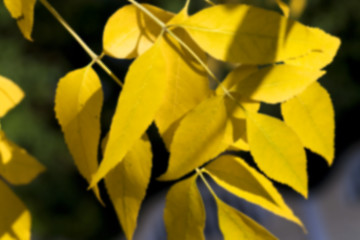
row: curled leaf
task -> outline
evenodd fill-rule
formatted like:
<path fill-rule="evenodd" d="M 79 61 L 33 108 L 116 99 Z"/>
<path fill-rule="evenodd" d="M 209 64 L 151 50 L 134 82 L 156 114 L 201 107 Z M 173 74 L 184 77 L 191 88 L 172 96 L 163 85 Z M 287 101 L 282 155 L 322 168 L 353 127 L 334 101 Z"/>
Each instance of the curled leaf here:
<path fill-rule="evenodd" d="M 140 10 L 135 5 L 130 4 L 123 7 L 118 10 L 110 17 L 105 26 L 103 37 L 103 47 L 106 54 L 116 58 L 133 58 L 142 54 L 152 46 L 162 31 L 161 27 L 151 18 Z M 151 5 L 147 4 L 142 4 L 143 6 L 158 18 L 165 23 L 173 17 L 173 14 Z"/>
<path fill-rule="evenodd" d="M 72 71 L 59 80 L 55 98 L 55 112 L 64 134 L 67 145 L 73 157 L 77 167 L 82 176 L 90 183 L 92 174 L 94 174 L 98 166 L 98 150 L 100 135 L 100 115 L 103 102 L 103 94 L 100 79 L 90 65 L 83 68 Z M 99 190 L 97 187 L 93 189 L 96 196 L 101 202 Z"/>

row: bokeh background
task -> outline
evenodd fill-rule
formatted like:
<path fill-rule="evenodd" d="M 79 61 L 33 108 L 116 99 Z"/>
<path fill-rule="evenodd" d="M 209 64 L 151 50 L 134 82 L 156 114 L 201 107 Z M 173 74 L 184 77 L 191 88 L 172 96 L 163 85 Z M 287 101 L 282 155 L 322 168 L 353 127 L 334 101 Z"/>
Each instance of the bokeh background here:
<path fill-rule="evenodd" d="M 1 120 L 2 128 L 10 139 L 26 149 L 47 167 L 47 171 L 28 186 L 14 187 L 15 192 L 21 197 L 32 213 L 33 221 L 33 239 L 122 239 L 121 228 L 103 186 L 101 186 L 107 207 L 102 207 L 87 189 L 87 184 L 78 173 L 67 149 L 53 110 L 55 91 L 58 80 L 71 70 L 85 66 L 91 59 L 39 2 L 36 7 L 33 37 L 34 43 L 24 40 L 15 24 L 1 2 L 0 7 L 0 74 L 13 80 L 25 91 L 26 97 L 21 104 Z M 240 207 L 266 226 L 281 239 L 339 239 L 344 240 L 359 239 L 360 233 L 360 126 L 360 81 L 359 77 L 360 55 L 360 0 L 339 1 L 335 0 L 309 0 L 305 9 L 299 20 L 304 24 L 318 27 L 342 39 L 342 45 L 338 54 L 331 65 L 326 68 L 327 74 L 320 81 L 328 90 L 332 97 L 336 114 L 336 160 L 330 169 L 322 158 L 308 152 L 309 163 L 310 197 L 307 201 L 284 186 L 279 186 L 287 201 L 304 222 L 310 233 L 304 234 L 300 228 L 281 219 L 238 200 Z M 100 53 L 102 48 L 102 32 L 107 19 L 127 1 L 111 0 L 103 1 L 97 0 L 49 1 L 82 37 L 95 52 Z M 141 215 L 140 228 L 137 232 L 136 239 L 163 239 L 164 231 L 161 221 L 162 210 L 165 193 L 170 184 L 157 182 L 152 179 Z M 120 89 L 98 68 L 105 94 L 105 105 L 102 118 L 103 134 L 107 132 Z M 158 175 L 166 169 L 167 154 L 154 126 L 148 130 L 153 143 L 154 161 L 153 177 Z M 122 80 L 131 61 L 104 58 L 105 62 Z M 183 5 L 184 0 L 156 0 L 147 2 L 177 13 Z M 234 0 L 226 2 L 244 2 L 272 9 L 277 9 L 271 0 L 258 0 L 238 1 Z M 207 233 L 215 239 L 222 239 L 216 228 L 213 232 L 210 226 L 217 225 L 210 222 L 207 227 Z M 207 5 L 202 0 L 193 0 L 191 6 L 192 12 Z"/>

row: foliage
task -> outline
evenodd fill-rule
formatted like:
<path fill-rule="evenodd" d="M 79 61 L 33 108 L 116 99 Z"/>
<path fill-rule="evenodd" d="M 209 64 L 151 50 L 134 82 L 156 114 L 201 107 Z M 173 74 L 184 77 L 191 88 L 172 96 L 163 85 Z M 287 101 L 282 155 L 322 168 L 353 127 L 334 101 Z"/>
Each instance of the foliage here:
<path fill-rule="evenodd" d="M 331 165 L 334 155 L 334 113 L 330 97 L 324 88 L 316 82 L 326 72 L 322 69 L 331 62 L 339 47 L 341 41 L 319 29 L 306 26 L 288 18 L 293 8 L 301 12 L 301 6 L 288 8 L 281 0 L 277 2 L 285 15 L 243 4 L 218 4 L 201 10 L 192 16 L 188 15 L 189 0 L 178 14 L 174 14 L 148 4 L 140 4 L 133 0 L 128 0 L 131 4 L 121 8 L 110 17 L 105 27 L 103 38 L 103 53 L 97 56 L 70 27 L 46 0 L 39 0 L 44 5 L 82 46 L 93 60 L 86 66 L 70 72 L 60 79 L 55 98 L 55 112 L 64 134 L 66 142 L 80 173 L 88 182 L 98 200 L 102 202 L 98 186 L 100 180 L 105 179 L 107 190 L 127 238 L 132 240 L 140 207 L 150 180 L 152 152 L 150 143 L 145 131 L 154 120 L 170 154 L 168 170 L 157 179 L 163 181 L 182 179 L 169 190 L 164 217 L 169 239 L 204 239 L 205 214 L 202 200 L 195 181 L 199 176 L 213 195 L 218 207 L 219 225 L 225 239 L 275 239 L 273 235 L 247 216 L 224 203 L 214 192 L 204 176 L 206 174 L 222 187 L 239 197 L 256 204 L 303 227 L 302 223 L 292 212 L 268 178 L 287 185 L 304 196 L 308 195 L 305 147 L 322 156 Z M 98 167 L 98 151 L 100 140 L 100 118 L 103 101 L 103 94 L 100 79 L 92 67 L 96 63 L 120 85 L 122 89 L 107 137 L 103 141 L 103 158 Z M 31 40 L 31 34 L 35 1 L 4 1 L 5 5 L 16 20 L 25 38 Z M 123 84 L 100 59 L 105 55 L 115 58 L 135 58 L 128 71 Z M 234 67 L 222 82 L 207 65 L 207 54 L 218 60 L 231 63 Z M 261 103 L 280 104 L 284 120 L 259 112 Z M 239 157 L 228 154 L 230 149 L 249 151 L 262 174 Z M 209 78 L 217 83 L 217 89 L 209 88 Z M 18 96 L 17 90 L 6 90 L 9 96 Z"/>

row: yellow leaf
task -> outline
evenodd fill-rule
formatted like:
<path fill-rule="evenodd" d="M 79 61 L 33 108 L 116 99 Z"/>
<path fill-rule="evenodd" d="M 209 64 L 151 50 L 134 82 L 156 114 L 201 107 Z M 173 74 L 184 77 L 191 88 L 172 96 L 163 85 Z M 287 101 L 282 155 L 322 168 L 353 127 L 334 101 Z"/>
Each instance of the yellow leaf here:
<path fill-rule="evenodd" d="M 231 116 L 238 119 L 244 119 L 246 118 L 246 114 L 244 110 L 253 112 L 257 112 L 260 108 L 260 103 L 256 101 L 248 99 L 248 98 L 236 92 L 230 92 L 232 99 L 228 96 L 226 96 L 225 103 L 226 106 L 228 111 L 229 116 Z"/>
<path fill-rule="evenodd" d="M 23 99 L 24 95 L 23 91 L 14 83 L 10 80 L 2 76 L 0 76 L 0 118 L 1 118 L 11 109 L 15 106 Z"/>
<path fill-rule="evenodd" d="M 249 151 L 249 146 L 247 141 L 246 130 L 246 123 L 245 119 L 230 118 L 231 130 L 226 133 L 232 135 L 231 140 L 230 142 L 229 140 L 229 146 L 228 150 L 243 151 Z"/>
<path fill-rule="evenodd" d="M 166 198 L 166 204 L 164 212 L 164 218 L 168 240 L 190 240 L 194 239 L 199 240 L 204 240 L 205 214 L 205 210 L 201 196 L 196 184 L 197 175 L 194 175 L 173 185 L 169 191 Z"/>
<path fill-rule="evenodd" d="M 55 112 L 64 134 L 67 145 L 73 157 L 77 167 L 82 176 L 90 183 L 92 174 L 94 174 L 98 166 L 98 150 L 100 135 L 100 115 L 103 102 L 103 94 L 100 80 L 95 71 L 89 66 L 72 71 L 64 77 L 60 79 L 56 93 L 55 100 Z M 97 187 L 93 189 L 96 197 L 101 201 L 99 190 Z"/>
<path fill-rule="evenodd" d="M 290 9 L 288 5 L 281 0 L 276 0 L 276 2 L 279 7 L 283 13 L 285 17 L 289 17 L 290 11 Z"/>
<path fill-rule="evenodd" d="M 45 170 L 44 166 L 38 162 L 35 158 L 30 155 L 23 149 L 6 139 L 4 132 L 0 131 L 0 176 L 4 177 L 6 180 L 12 184 L 28 184 L 42 172 Z"/>
<path fill-rule="evenodd" d="M 280 194 L 269 180 L 246 163 L 245 161 L 238 157 L 226 155 L 223 155 L 205 167 L 205 172 L 209 174 L 219 185 L 233 194 L 250 202 L 258 205 L 274 213 L 298 224 L 303 227 L 301 221 L 295 216 L 290 208 L 286 204 Z"/>
<path fill-rule="evenodd" d="M 284 101 L 300 93 L 308 86 L 322 76 L 325 72 L 320 70 L 312 69 L 284 64 L 277 65 L 261 68 L 260 69 L 255 66 L 248 66 L 246 70 L 247 75 L 242 72 L 244 68 L 240 67 L 231 72 L 226 78 L 225 81 L 236 82 L 229 91 L 231 92 L 235 92 L 242 96 L 244 96 L 254 100 L 270 103 L 276 103 Z M 252 73 L 248 74 L 249 72 L 252 67 Z"/>
<path fill-rule="evenodd" d="M 304 146 L 324 157 L 330 166 L 332 164 L 334 156 L 334 142 L 335 132 L 334 111 L 330 97 L 326 90 L 318 83 L 315 83 L 310 86 L 302 93 L 282 104 L 281 109 L 284 120 L 297 134 L 300 138 Z"/>
<path fill-rule="evenodd" d="M 168 149 L 170 149 L 170 144 L 176 129 L 179 124 L 180 120 L 185 114 L 196 106 L 210 95 L 211 91 L 209 87 L 209 82 L 206 73 L 201 66 L 186 50 L 182 48 L 180 44 L 170 36 L 166 35 L 165 34 L 162 46 L 164 55 L 167 60 L 168 69 L 169 73 L 167 81 L 167 90 L 161 106 L 156 115 L 155 122 L 164 141 Z M 179 37 L 204 61 L 206 61 L 205 53 L 200 50 L 194 43 L 185 31 L 181 29 L 177 29 L 173 31 Z"/>
<path fill-rule="evenodd" d="M 220 153 L 225 150 L 228 145 L 227 141 L 224 140 L 228 119 L 228 115 L 223 96 L 214 96 L 202 102 L 182 120 L 175 134 L 170 150 L 170 154 L 169 165 L 166 173 L 160 176 L 159 180 L 171 180 L 176 179 L 195 169 L 216 156 Z"/>
<path fill-rule="evenodd" d="M 306 6 L 307 0 L 290 0 L 290 4 L 289 4 L 291 15 L 291 16 L 295 18 L 299 18 L 303 12 Z"/>
<path fill-rule="evenodd" d="M 99 168 L 93 178 L 90 187 L 93 187 L 99 181 L 112 169 L 121 162 L 126 154 L 134 144 L 142 135 L 154 119 L 155 115 L 163 101 L 167 84 L 166 81 L 168 74 L 165 56 L 162 50 L 161 38 L 150 49 L 135 60 L 130 67 L 126 77 L 124 87 L 120 95 L 115 113 L 110 128 L 108 144 L 105 151 L 104 156 Z"/>
<path fill-rule="evenodd" d="M 131 4 L 123 7 L 118 10 L 110 17 L 105 26 L 103 37 L 103 47 L 106 54 L 116 58 L 134 58 L 142 54 L 152 46 L 160 34 L 162 30 L 160 26 L 135 6 Z M 143 4 L 143 6 L 163 22 L 169 21 L 173 16 L 173 14 L 151 5 L 147 4 Z"/>
<path fill-rule="evenodd" d="M 170 28 L 173 26 L 171 25 L 176 25 L 181 23 L 185 21 L 185 20 L 189 18 L 188 11 L 190 0 L 186 0 L 185 6 L 183 7 L 181 11 L 174 16 L 171 20 L 167 22 L 166 26 Z"/>
<path fill-rule="evenodd" d="M 215 198 L 218 210 L 219 226 L 225 240 L 244 239 L 259 240 L 278 239 L 275 237 L 263 227 L 247 216 L 234 208 L 229 206 L 216 197 Z"/>
<path fill-rule="evenodd" d="M 36 2 L 36 0 L 4 0 L 4 3 L 11 15 L 17 22 L 18 26 L 22 33 L 25 38 L 31 41 L 32 41 L 31 35 L 33 26 L 34 18 L 34 9 Z"/>
<path fill-rule="evenodd" d="M 247 125 L 247 134 L 251 153 L 258 167 L 269 177 L 281 183 L 288 185 L 306 197 L 308 193 L 306 165 L 306 155 L 300 140 L 290 127 L 278 119 L 262 114 L 248 112 Z"/>
<path fill-rule="evenodd" d="M 286 18 L 275 12 L 270 11 L 242 4 L 227 4 L 223 5 L 216 5 L 200 11 L 181 24 L 190 34 L 199 45 L 202 48 L 212 56 L 220 60 L 236 63 L 249 64 L 266 64 L 278 62 L 285 62 L 290 59 L 297 59 L 316 52 L 310 64 L 303 61 L 302 63 L 309 67 L 322 68 L 331 62 L 340 44 L 340 40 L 318 29 L 307 27 L 295 21 Z"/>
<path fill-rule="evenodd" d="M 150 179 L 152 163 L 152 155 L 150 141 L 144 137 L 144 138 L 137 140 L 133 146 L 124 158 L 122 162 L 117 165 L 105 178 L 105 182 L 108 192 L 126 236 L 128 240 L 132 239 L 137 225 L 137 220 L 141 204 L 145 196 Z"/>
<path fill-rule="evenodd" d="M 3 181 L 0 181 L 0 228 L 0 239 L 9 239 L 30 240 L 31 228 L 31 217 L 29 212 L 25 206 L 22 202 L 6 185 Z"/>

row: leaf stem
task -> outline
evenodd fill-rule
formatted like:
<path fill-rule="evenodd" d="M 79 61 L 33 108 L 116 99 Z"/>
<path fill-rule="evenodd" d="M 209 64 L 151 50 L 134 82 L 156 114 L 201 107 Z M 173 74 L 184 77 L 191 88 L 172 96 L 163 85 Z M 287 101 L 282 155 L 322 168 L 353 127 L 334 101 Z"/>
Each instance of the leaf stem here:
<path fill-rule="evenodd" d="M 210 192 L 213 196 L 215 198 L 217 198 L 217 196 L 215 192 L 210 185 L 203 174 L 203 171 L 198 168 L 195 169 L 197 173 L 201 178 L 204 183 Z"/>
<path fill-rule="evenodd" d="M 104 54 L 103 53 L 99 56 L 92 51 L 91 49 L 81 38 L 71 27 L 63 18 L 52 6 L 47 0 L 40 0 L 40 1 L 44 6 L 55 18 L 69 33 L 80 45 L 89 56 L 91 57 L 92 61 L 97 63 L 120 87 L 123 87 L 123 84 L 120 79 L 115 76 L 112 72 L 101 60 Z"/>

